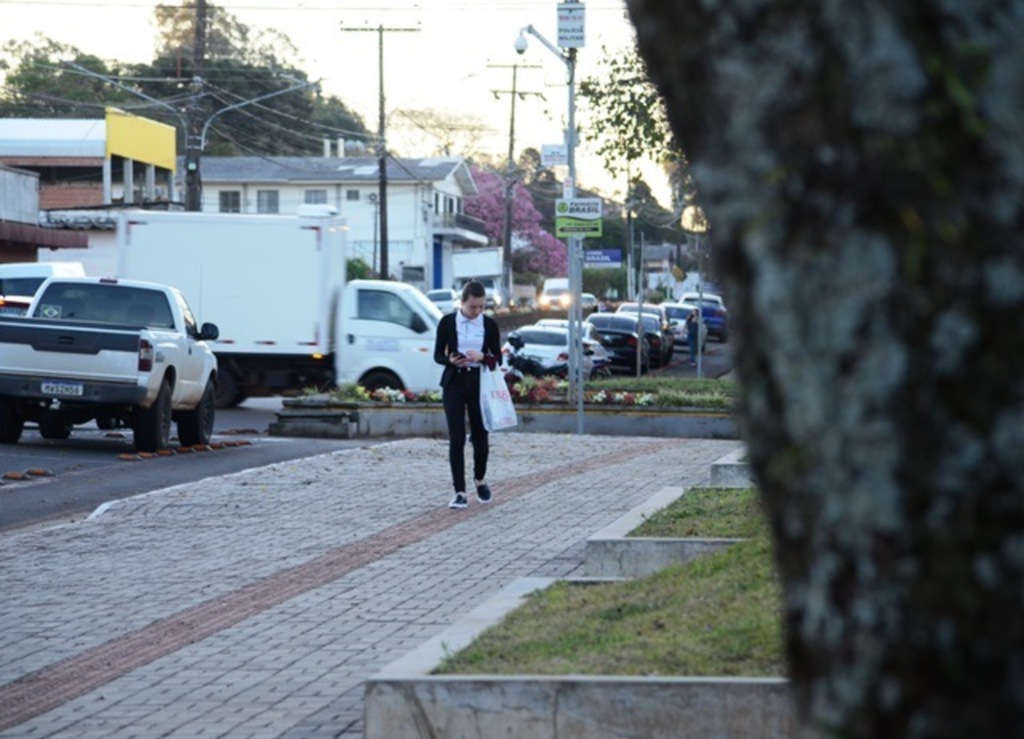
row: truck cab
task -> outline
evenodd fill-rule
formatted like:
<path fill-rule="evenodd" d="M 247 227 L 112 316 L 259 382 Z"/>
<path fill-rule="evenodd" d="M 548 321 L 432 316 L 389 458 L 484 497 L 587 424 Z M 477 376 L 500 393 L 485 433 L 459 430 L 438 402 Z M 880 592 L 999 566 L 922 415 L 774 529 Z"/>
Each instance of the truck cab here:
<path fill-rule="evenodd" d="M 419 392 L 438 388 L 441 371 L 432 358 L 438 323 L 443 313 L 416 288 L 404 283 L 370 280 L 352 280 L 345 285 L 335 325 L 339 327 L 336 376 L 338 384 L 358 383 L 372 390 L 385 387 Z"/>

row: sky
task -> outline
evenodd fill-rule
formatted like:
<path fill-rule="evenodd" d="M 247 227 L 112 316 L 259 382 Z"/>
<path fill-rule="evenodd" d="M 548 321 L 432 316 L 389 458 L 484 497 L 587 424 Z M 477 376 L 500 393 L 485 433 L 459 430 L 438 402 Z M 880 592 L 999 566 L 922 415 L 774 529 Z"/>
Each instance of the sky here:
<path fill-rule="evenodd" d="M 362 116 L 371 132 L 378 129 L 379 89 L 377 27 L 403 29 L 383 33 L 385 110 L 390 117 L 389 131 L 401 128 L 392 113 L 397 109 L 433 109 L 452 114 L 476 116 L 488 126 L 488 137 L 480 139 L 480 148 L 499 157 L 508 156 L 512 65 L 518 64 L 517 90 L 529 94 L 516 100 L 515 149 L 561 143 L 568 107 L 565 64 L 531 35 L 525 54 L 517 55 L 513 46 L 521 28 L 530 24 L 553 44 L 557 39 L 557 0 L 381 0 L 221 0 L 216 3 L 254 30 L 274 29 L 288 36 L 299 52 L 298 67 Z M 0 0 L 0 42 L 31 39 L 37 32 L 105 59 L 133 62 L 151 61 L 155 47 L 154 0 Z M 599 74 L 601 54 L 620 52 L 633 44 L 633 29 L 625 11 L 625 0 L 589 0 L 586 4 L 585 46 L 578 51 L 577 81 Z M 612 196 L 625 192 L 625 178 L 611 179 L 583 140 L 577 148 L 578 184 Z M 669 206 L 663 174 L 651 164 L 644 173 L 663 205 Z M 577 125 L 586 127 L 584 105 L 578 100 Z M 341 27 L 368 29 L 364 32 L 343 32 Z"/>

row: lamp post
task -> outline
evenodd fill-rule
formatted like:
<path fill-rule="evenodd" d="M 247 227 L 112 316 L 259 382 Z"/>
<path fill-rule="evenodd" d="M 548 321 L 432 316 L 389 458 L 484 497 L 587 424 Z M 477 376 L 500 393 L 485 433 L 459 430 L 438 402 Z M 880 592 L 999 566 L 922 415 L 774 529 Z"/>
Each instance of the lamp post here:
<path fill-rule="evenodd" d="M 572 234 L 568 238 L 568 272 L 571 301 L 569 309 L 569 402 L 577 408 L 577 433 L 582 434 L 584 430 L 583 397 L 583 386 L 582 309 L 581 304 L 582 282 L 582 259 L 580 237 Z M 576 180 L 575 147 L 576 141 L 575 118 L 575 80 L 576 48 L 559 49 L 535 29 L 532 24 L 522 27 L 514 45 L 516 52 L 523 55 L 528 45 L 526 34 L 534 36 L 566 66 L 568 93 L 568 117 L 566 139 L 568 166 L 568 177 L 564 187 L 564 198 L 568 200 L 575 198 Z"/>

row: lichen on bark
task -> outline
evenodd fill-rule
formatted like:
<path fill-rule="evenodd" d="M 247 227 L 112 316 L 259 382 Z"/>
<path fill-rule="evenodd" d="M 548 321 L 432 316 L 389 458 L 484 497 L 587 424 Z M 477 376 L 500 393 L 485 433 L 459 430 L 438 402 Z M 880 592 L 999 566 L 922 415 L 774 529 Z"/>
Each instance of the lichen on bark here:
<path fill-rule="evenodd" d="M 805 731 L 842 736 L 988 736 L 1024 725 L 1024 457 L 1024 124 L 1024 0 L 923 0 L 911 3 L 806 3 L 781 0 L 628 0 L 641 52 L 664 98 L 672 129 L 687 155 L 728 293 L 741 397 L 742 428 L 771 519 L 785 595 L 789 667 Z"/>

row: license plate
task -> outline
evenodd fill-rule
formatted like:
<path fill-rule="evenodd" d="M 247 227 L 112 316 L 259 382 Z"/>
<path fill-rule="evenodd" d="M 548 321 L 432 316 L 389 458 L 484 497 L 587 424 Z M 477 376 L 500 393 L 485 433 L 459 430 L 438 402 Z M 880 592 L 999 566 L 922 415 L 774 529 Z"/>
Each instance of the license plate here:
<path fill-rule="evenodd" d="M 81 396 L 85 393 L 83 384 L 79 383 L 52 381 L 43 381 L 41 384 L 41 390 L 44 394 L 62 396 Z"/>

